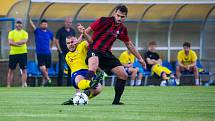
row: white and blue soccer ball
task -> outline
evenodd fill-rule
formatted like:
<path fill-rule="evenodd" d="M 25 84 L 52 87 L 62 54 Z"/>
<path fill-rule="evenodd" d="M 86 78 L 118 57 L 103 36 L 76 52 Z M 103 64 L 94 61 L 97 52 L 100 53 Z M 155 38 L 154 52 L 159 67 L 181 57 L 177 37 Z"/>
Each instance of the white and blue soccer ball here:
<path fill-rule="evenodd" d="M 73 98 L 73 101 L 74 105 L 87 105 L 88 103 L 88 97 L 85 93 L 79 92 L 75 94 Z"/>

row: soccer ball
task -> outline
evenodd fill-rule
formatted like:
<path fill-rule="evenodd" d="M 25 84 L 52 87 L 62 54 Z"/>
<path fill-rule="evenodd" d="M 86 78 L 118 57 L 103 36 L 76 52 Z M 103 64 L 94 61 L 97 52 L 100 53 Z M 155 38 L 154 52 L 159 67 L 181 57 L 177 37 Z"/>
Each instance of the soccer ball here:
<path fill-rule="evenodd" d="M 84 105 L 88 104 L 88 96 L 84 93 L 79 92 L 75 94 L 73 98 L 73 101 L 74 105 Z"/>

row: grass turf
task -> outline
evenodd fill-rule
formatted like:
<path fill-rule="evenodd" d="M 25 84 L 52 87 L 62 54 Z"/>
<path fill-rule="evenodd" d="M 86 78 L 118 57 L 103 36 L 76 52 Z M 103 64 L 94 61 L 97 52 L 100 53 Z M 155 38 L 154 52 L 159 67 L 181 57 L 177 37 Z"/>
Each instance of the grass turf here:
<path fill-rule="evenodd" d="M 215 87 L 190 87 L 126 87 L 122 101 L 126 103 L 126 105 L 120 106 L 113 106 L 111 105 L 114 94 L 113 87 L 105 87 L 101 95 L 91 100 L 88 105 L 84 106 L 65 106 L 59 105 L 64 101 L 71 97 L 74 92 L 73 88 L 63 87 L 32 88 L 0 88 L 0 121 L 131 121 L 186 121 L 215 121 Z"/>

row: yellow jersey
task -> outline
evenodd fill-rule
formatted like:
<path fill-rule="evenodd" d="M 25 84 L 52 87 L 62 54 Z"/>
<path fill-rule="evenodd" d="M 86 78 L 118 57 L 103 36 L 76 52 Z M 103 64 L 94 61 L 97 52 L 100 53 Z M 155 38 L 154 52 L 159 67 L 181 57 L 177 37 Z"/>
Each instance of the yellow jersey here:
<path fill-rule="evenodd" d="M 10 31 L 8 35 L 8 39 L 9 39 L 15 42 L 18 42 L 25 39 L 28 39 L 28 33 L 24 30 L 23 29 L 19 31 L 15 29 L 11 31 Z M 20 54 L 27 53 L 27 46 L 28 45 L 24 44 L 20 46 L 10 46 L 10 55 Z"/>
<path fill-rule="evenodd" d="M 135 56 L 133 54 L 129 54 L 128 51 L 124 51 L 119 57 L 120 62 L 123 64 L 129 64 L 134 63 L 135 59 Z"/>
<path fill-rule="evenodd" d="M 182 50 L 178 52 L 177 60 L 181 62 L 182 64 L 187 65 L 191 64 L 197 60 L 197 56 L 195 52 L 196 51 L 190 50 L 188 55 L 186 55 L 184 50 Z"/>
<path fill-rule="evenodd" d="M 88 69 L 88 67 L 86 63 L 85 64 L 85 60 L 87 55 L 88 48 L 88 44 L 87 41 L 82 41 L 82 42 L 78 44 L 75 51 L 73 52 L 71 52 L 71 51 L 67 53 L 65 59 L 70 68 L 72 72 L 73 73 L 79 70 L 84 69 Z"/>

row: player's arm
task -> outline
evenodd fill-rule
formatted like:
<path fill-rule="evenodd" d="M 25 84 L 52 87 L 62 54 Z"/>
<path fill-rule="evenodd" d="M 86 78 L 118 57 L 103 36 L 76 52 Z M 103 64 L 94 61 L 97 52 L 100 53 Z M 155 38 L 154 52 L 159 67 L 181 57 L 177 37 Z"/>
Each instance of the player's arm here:
<path fill-rule="evenodd" d="M 158 60 L 154 60 L 153 58 L 152 62 L 153 60 L 155 64 L 162 64 L 162 60 L 159 58 Z"/>
<path fill-rule="evenodd" d="M 192 63 L 188 65 L 188 69 L 190 67 L 196 66 L 196 61 L 192 62 Z"/>
<path fill-rule="evenodd" d="M 23 39 L 23 40 L 16 42 L 15 43 L 19 45 L 22 45 L 27 43 L 28 39 Z"/>
<path fill-rule="evenodd" d="M 15 42 L 11 39 L 8 39 L 8 44 L 11 46 L 21 46 Z"/>
<path fill-rule="evenodd" d="M 60 34 L 60 30 L 58 30 L 56 34 L 56 37 L 54 39 L 54 43 L 57 48 L 58 52 L 62 53 L 62 50 L 59 43 Z"/>
<path fill-rule="evenodd" d="M 193 55 L 192 53 L 192 57 L 191 62 L 192 62 L 189 66 L 188 64 L 188 68 L 195 66 L 196 66 L 197 56 L 195 52 Z"/>
<path fill-rule="evenodd" d="M 62 49 L 60 48 L 59 39 L 55 38 L 54 39 L 54 43 L 57 48 L 57 50 L 61 53 L 62 53 Z"/>
<path fill-rule="evenodd" d="M 146 68 L 146 66 L 145 62 L 138 51 L 136 50 L 132 42 L 130 41 L 126 41 L 128 42 L 124 42 L 129 51 L 136 57 L 144 68 Z"/>
<path fill-rule="evenodd" d="M 186 67 L 182 62 L 178 60 L 178 65 L 184 68 L 186 68 Z"/>
<path fill-rule="evenodd" d="M 178 53 L 177 58 L 178 65 L 181 67 L 186 68 L 186 67 L 182 62 L 182 58 L 180 53 Z"/>
<path fill-rule="evenodd" d="M 156 64 L 156 60 L 148 58 L 146 58 L 147 63 L 151 65 L 152 65 Z"/>
<path fill-rule="evenodd" d="M 36 27 L 31 18 L 30 19 L 29 18 L 30 24 L 35 31 L 36 29 Z"/>
<path fill-rule="evenodd" d="M 89 34 L 91 30 L 90 28 L 92 27 L 88 27 L 87 29 L 83 28 L 85 27 L 83 26 L 79 23 L 78 22 L 77 27 L 78 31 L 81 33 L 80 38 L 79 36 L 78 40 L 81 41 L 83 37 L 89 42 L 87 43 L 91 43 L 89 44 L 93 43 L 93 42 L 92 38 Z"/>

